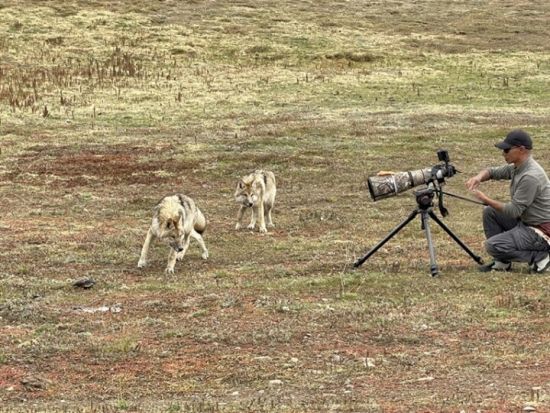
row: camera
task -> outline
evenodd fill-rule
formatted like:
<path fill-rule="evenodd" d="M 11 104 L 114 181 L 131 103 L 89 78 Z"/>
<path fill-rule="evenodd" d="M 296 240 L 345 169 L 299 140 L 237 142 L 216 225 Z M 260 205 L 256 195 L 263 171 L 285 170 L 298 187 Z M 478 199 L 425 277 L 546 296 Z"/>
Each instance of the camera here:
<path fill-rule="evenodd" d="M 367 180 L 369 192 L 373 201 L 391 197 L 412 188 L 423 184 L 427 185 L 431 183 L 443 184 L 446 178 L 454 176 L 457 172 L 456 168 L 451 164 L 449 154 L 447 150 L 441 149 L 437 151 L 438 159 L 441 163 L 431 167 L 417 170 L 393 173 L 384 173 L 369 177 Z"/>
<path fill-rule="evenodd" d="M 434 199 L 437 195 L 439 211 L 443 217 L 447 216 L 448 212 L 443 203 L 443 193 L 465 200 L 469 199 L 452 194 L 443 191 L 441 187 L 445 182 L 446 178 L 454 176 L 458 171 L 450 162 L 448 150 L 440 149 L 437 154 L 440 163 L 429 168 L 395 173 L 391 172 L 380 173 L 368 178 L 368 186 L 371 197 L 374 201 L 393 196 L 416 186 L 423 184 L 427 187 L 415 191 L 417 206 L 406 219 L 399 224 L 383 239 L 374 246 L 362 257 L 355 261 L 354 267 L 360 266 L 403 228 L 417 216 L 421 217 L 421 223 L 427 239 L 430 258 L 430 271 L 432 276 L 437 276 L 439 272 L 435 257 L 435 251 L 430 230 L 428 223 L 430 218 L 436 222 L 456 243 L 478 263 L 482 264 L 483 260 L 465 245 L 437 216 L 434 211 Z"/>

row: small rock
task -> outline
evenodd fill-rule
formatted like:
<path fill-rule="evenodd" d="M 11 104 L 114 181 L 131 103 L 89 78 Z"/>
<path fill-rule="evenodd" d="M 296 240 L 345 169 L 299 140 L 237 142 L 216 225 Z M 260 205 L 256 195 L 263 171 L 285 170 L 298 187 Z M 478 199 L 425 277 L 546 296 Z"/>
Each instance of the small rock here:
<path fill-rule="evenodd" d="M 272 387 L 279 386 L 283 384 L 282 380 L 274 379 L 276 380 L 271 380 L 269 381 L 269 385 Z"/>
<path fill-rule="evenodd" d="M 270 361 L 273 359 L 269 356 L 258 356 L 253 359 L 257 361 L 264 362 Z"/>
<path fill-rule="evenodd" d="M 73 286 L 79 288 L 88 289 L 92 287 L 96 283 L 94 279 L 90 278 L 83 278 L 78 280 L 73 283 Z"/>

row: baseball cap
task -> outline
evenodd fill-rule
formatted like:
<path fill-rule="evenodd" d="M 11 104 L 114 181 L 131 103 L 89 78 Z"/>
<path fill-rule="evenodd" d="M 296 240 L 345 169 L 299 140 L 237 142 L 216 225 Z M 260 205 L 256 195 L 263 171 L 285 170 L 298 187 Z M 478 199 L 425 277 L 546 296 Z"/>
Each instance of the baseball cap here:
<path fill-rule="evenodd" d="M 522 146 L 528 149 L 532 149 L 533 145 L 530 135 L 526 132 L 520 129 L 515 129 L 508 133 L 503 141 L 495 144 L 496 147 L 503 150 L 509 149 L 513 147 L 517 147 Z"/>

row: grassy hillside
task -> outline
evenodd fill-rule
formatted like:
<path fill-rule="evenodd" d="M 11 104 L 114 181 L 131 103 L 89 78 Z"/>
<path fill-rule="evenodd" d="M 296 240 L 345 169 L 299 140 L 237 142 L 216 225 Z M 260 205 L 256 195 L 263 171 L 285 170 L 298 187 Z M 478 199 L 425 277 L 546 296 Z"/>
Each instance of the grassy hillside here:
<path fill-rule="evenodd" d="M 485 412 L 520 411 L 526 406 L 550 412 L 549 277 L 531 277 L 523 264 L 509 274 L 478 274 L 475 263 L 434 222 L 431 227 L 441 276 L 430 278 L 426 240 L 417 219 L 356 271 L 351 264 L 381 239 L 417 205 L 412 191 L 375 203 L 369 197 L 365 180 L 380 170 L 407 171 L 437 165 L 437 149 L 446 148 L 460 173 L 447 180 L 446 191 L 468 197 L 464 181 L 485 166 L 501 164 L 503 156 L 492 146 L 511 128 L 527 129 L 535 139 L 535 158 L 550 172 L 550 4 L 546 1 L 248 1 L 5 1 L 0 8 L 0 411 L 281 412 Z M 164 275 L 168 247 L 155 242 L 146 269 L 136 266 L 155 203 L 165 194 L 179 192 L 192 196 L 210 221 L 205 237 L 211 258 L 204 262 L 194 242 L 173 276 Z M 272 232 L 234 231 L 237 208 L 232 195 L 238 178 L 260 167 L 274 171 L 279 185 Z M 469 247 L 485 258 L 480 206 L 446 197 L 450 215 L 443 220 Z M 482 187 L 493 198 L 508 200 L 508 184 L 490 181 Z M 97 284 L 88 291 L 72 287 L 73 281 L 92 277 Z"/>

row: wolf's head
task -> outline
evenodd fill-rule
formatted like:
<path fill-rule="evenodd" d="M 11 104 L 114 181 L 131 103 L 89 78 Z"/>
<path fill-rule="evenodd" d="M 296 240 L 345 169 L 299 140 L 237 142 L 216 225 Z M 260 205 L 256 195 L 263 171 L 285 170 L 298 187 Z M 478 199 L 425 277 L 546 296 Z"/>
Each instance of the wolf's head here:
<path fill-rule="evenodd" d="M 183 251 L 183 242 L 184 228 L 183 224 L 184 218 L 184 209 L 178 201 L 177 199 L 165 198 L 157 207 L 156 228 L 159 239 L 167 244 L 177 252 Z"/>
<path fill-rule="evenodd" d="M 252 179 L 246 179 L 250 177 L 247 177 L 240 180 L 237 184 L 235 192 L 235 198 L 236 202 L 241 204 L 247 207 L 251 207 L 256 204 L 259 198 L 261 188 L 259 187 L 259 183 Z"/>

